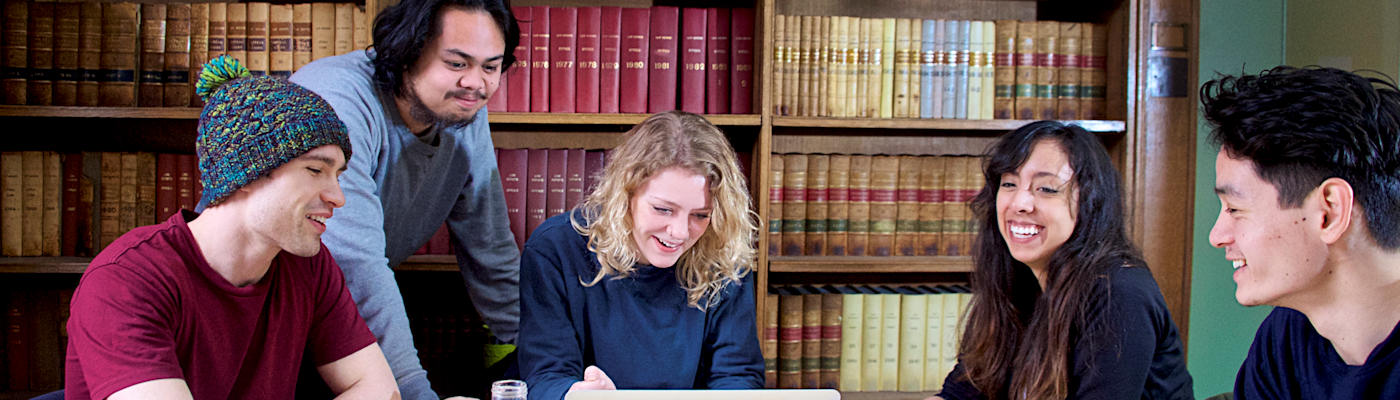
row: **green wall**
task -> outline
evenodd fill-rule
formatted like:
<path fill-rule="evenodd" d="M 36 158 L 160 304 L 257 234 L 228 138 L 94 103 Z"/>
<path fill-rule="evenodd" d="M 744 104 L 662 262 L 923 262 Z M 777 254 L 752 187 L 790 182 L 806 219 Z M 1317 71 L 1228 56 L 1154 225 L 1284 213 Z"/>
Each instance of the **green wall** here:
<path fill-rule="evenodd" d="M 1202 120 L 1198 128 L 1196 167 L 1195 208 L 1192 261 L 1193 265 L 1189 324 L 1188 367 L 1193 377 L 1196 397 L 1203 398 L 1232 390 L 1235 375 L 1247 351 L 1254 332 L 1269 310 L 1265 307 L 1245 308 L 1235 301 L 1231 264 L 1224 259 L 1223 250 L 1211 247 L 1208 240 L 1209 231 L 1219 210 L 1219 201 L 1214 194 L 1214 162 L 1217 148 L 1208 141 L 1209 131 Z M 1219 74 L 1255 73 L 1284 62 L 1285 0 L 1200 0 L 1198 86 Z"/>
<path fill-rule="evenodd" d="M 1287 3 L 1286 42 L 1286 61 L 1292 65 L 1321 65 L 1348 70 L 1371 69 L 1383 72 L 1394 78 L 1400 73 L 1400 0 L 1349 0 L 1345 2 L 1306 0 L 1295 1 Z"/>

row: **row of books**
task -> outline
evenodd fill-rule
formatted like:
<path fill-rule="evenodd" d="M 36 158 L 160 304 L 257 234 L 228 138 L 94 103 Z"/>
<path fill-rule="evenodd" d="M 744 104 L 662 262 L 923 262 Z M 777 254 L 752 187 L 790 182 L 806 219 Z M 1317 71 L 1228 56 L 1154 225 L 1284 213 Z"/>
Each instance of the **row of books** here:
<path fill-rule="evenodd" d="M 0 299 L 4 304 L 4 330 L 0 332 L 5 346 L 0 346 L 0 362 L 6 366 L 0 370 L 8 374 L 7 379 L 0 379 L 0 388 L 10 392 L 46 392 L 63 388 L 63 365 L 68 336 L 66 325 L 69 313 L 69 303 L 73 293 L 73 289 L 27 288 L 4 286 L 8 296 Z"/>
<path fill-rule="evenodd" d="M 765 373 L 769 388 L 832 388 L 847 392 L 872 391 L 937 391 L 956 362 L 959 343 L 971 294 L 966 285 L 872 286 L 868 285 L 812 286 L 774 286 L 765 297 L 765 326 L 762 344 L 765 360 Z"/>
<path fill-rule="evenodd" d="M 902 256 L 968 256 L 977 222 L 967 205 L 982 185 L 981 158 L 969 156 L 857 155 L 842 154 L 772 154 L 769 185 L 768 248 L 769 255 Z"/>
<path fill-rule="evenodd" d="M 1028 119 L 1106 119 L 1106 25 L 1071 22 L 999 20 L 995 21 L 778 15 L 775 27 L 775 115 L 881 118 Z"/>
<path fill-rule="evenodd" d="M 750 8 L 679 8 L 671 6 L 656 6 L 648 8 L 523 6 L 511 8 L 520 22 L 520 44 L 514 53 L 522 68 L 513 68 L 502 80 L 501 87 L 488 106 L 491 110 L 518 112 L 590 113 L 654 113 L 676 109 L 703 114 L 753 114 L 754 64 L 754 10 Z"/>
<path fill-rule="evenodd" d="M 0 256 L 92 256 L 129 229 L 162 221 L 180 209 L 193 209 L 202 191 L 194 156 L 187 154 L 120 153 L 67 153 L 25 151 L 0 153 L 0 244 Z"/>
<path fill-rule="evenodd" d="M 21 105 L 182 107 L 202 105 L 192 88 L 205 61 L 224 53 L 243 61 L 254 74 L 286 77 L 312 60 L 370 46 L 370 20 L 364 8 L 352 3 L 284 3 L 252 2 L 242 3 L 198 2 L 190 3 L 66 2 L 4 0 L 3 65 L 3 104 Z"/>

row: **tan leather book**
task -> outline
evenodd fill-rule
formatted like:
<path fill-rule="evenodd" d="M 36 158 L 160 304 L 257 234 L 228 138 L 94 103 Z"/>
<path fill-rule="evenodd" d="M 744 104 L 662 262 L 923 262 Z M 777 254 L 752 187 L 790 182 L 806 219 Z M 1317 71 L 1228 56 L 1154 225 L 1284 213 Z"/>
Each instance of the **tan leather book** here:
<path fill-rule="evenodd" d="M 192 8 L 190 4 L 182 3 L 169 3 L 166 8 L 166 22 L 164 54 L 164 67 L 163 78 L 164 88 L 162 104 L 166 107 L 189 107 L 192 89 L 190 80 L 191 68 L 191 36 Z"/>
<path fill-rule="evenodd" d="M 917 250 L 920 242 L 920 233 L 919 229 L 920 211 L 919 192 L 920 188 L 922 163 L 919 156 L 904 155 L 899 157 L 899 162 L 896 193 L 896 212 L 894 254 L 901 256 L 913 256 L 918 254 Z"/>
<path fill-rule="evenodd" d="M 785 157 L 780 154 L 770 154 L 769 203 L 767 226 L 768 232 L 768 255 L 772 256 L 781 255 L 781 250 L 783 222 L 782 217 L 783 213 L 783 190 Z"/>
<path fill-rule="evenodd" d="M 918 231 L 918 240 L 917 255 L 924 256 L 940 256 L 942 229 L 942 200 L 943 188 L 947 171 L 944 157 L 932 156 L 920 157 L 919 202 Z"/>
<path fill-rule="evenodd" d="M 1058 64 L 1056 53 L 1059 48 L 1059 29 L 1060 23 L 1055 21 L 1036 21 L 1036 28 L 1036 95 L 1037 99 L 1034 119 L 1044 119 L 1051 120 L 1056 119 L 1057 107 L 1057 99 L 1055 90 L 1059 82 L 1059 71 L 1056 65 Z"/>
<path fill-rule="evenodd" d="M 269 16 L 269 35 L 268 42 L 270 66 L 268 74 L 279 77 L 289 78 L 294 69 L 293 21 L 294 17 L 292 5 L 282 4 L 270 5 Z"/>
<path fill-rule="evenodd" d="M 355 8 L 354 3 L 335 3 L 335 12 L 334 51 L 336 55 L 343 54 L 353 51 L 354 36 L 354 20 L 353 16 Z"/>
<path fill-rule="evenodd" d="M 79 58 L 81 13 L 82 3 L 56 3 L 55 8 L 55 22 L 53 34 L 53 66 L 52 73 L 53 81 L 52 104 L 60 106 L 72 106 L 77 105 L 77 86 L 82 77 Z"/>
<path fill-rule="evenodd" d="M 81 2 L 80 7 L 80 18 L 78 44 L 79 77 L 76 89 L 76 106 L 99 106 L 99 89 L 100 83 L 103 78 L 101 61 L 103 51 L 102 47 L 104 22 L 103 17 L 103 3 L 97 2 Z"/>
<path fill-rule="evenodd" d="M 140 6 L 141 13 L 140 18 L 141 23 L 139 36 L 140 40 L 138 72 L 138 105 L 144 107 L 163 107 L 164 95 L 164 74 L 167 13 L 167 4 L 145 3 Z"/>
<path fill-rule="evenodd" d="M 847 255 L 856 256 L 869 255 L 868 242 L 869 244 L 870 222 L 871 169 L 872 157 L 868 155 L 856 155 L 851 157 L 851 163 L 849 175 L 848 210 Z"/>
<path fill-rule="evenodd" d="M 336 6 L 332 3 L 311 3 L 312 31 L 312 61 L 337 54 L 336 49 Z"/>
<path fill-rule="evenodd" d="M 361 50 L 366 49 L 372 44 L 372 19 L 363 6 L 357 5 L 353 7 L 353 17 L 352 50 Z"/>
<path fill-rule="evenodd" d="M 29 20 L 27 28 L 28 54 L 26 89 L 27 102 L 31 105 L 53 105 L 53 72 L 55 3 L 44 1 L 30 2 L 28 13 Z"/>
<path fill-rule="evenodd" d="M 870 231 L 869 236 L 867 255 L 880 256 L 890 256 L 895 254 L 894 246 L 898 209 L 896 201 L 900 160 L 897 156 L 880 155 L 872 157 L 871 168 Z"/>
<path fill-rule="evenodd" d="M 225 48 L 226 54 L 238 60 L 246 65 L 248 61 L 247 41 L 248 29 L 248 4 L 244 3 L 225 3 L 226 15 Z"/>
<path fill-rule="evenodd" d="M 43 199 L 44 155 L 40 151 L 23 151 L 21 155 L 22 164 L 21 209 L 23 223 L 21 256 L 42 256 Z"/>
<path fill-rule="evenodd" d="M 293 62 L 293 71 L 298 70 L 312 61 L 312 3 L 301 3 L 292 5 L 292 22 Z"/>
<path fill-rule="evenodd" d="M 23 255 L 23 202 L 22 197 L 23 175 L 23 158 L 21 152 L 2 152 L 0 156 L 0 255 L 8 257 L 16 257 Z"/>
<path fill-rule="evenodd" d="M 847 248 L 849 225 L 849 204 L 850 170 L 851 156 L 843 154 L 834 154 L 830 156 L 827 184 L 827 221 L 825 225 L 827 236 L 826 241 L 827 255 L 840 256 L 847 255 Z"/>
<path fill-rule="evenodd" d="M 5 0 L 3 12 L 3 48 L 0 48 L 0 86 L 3 86 L 3 104 L 14 105 L 23 105 L 28 103 L 27 94 L 28 39 L 27 35 L 29 20 L 29 1 L 23 0 Z"/>
<path fill-rule="evenodd" d="M 43 168 L 43 180 L 41 192 L 42 201 L 41 240 L 41 256 L 60 256 L 61 232 L 61 215 L 60 200 L 63 190 L 63 166 L 59 153 L 50 151 L 41 152 Z"/>
<path fill-rule="evenodd" d="M 270 25 L 270 4 L 266 2 L 248 2 L 247 6 L 246 35 L 246 66 L 254 76 L 270 74 L 270 49 L 269 45 Z"/>
<path fill-rule="evenodd" d="M 209 36 L 211 3 L 192 3 L 191 7 L 189 53 L 189 66 L 184 75 L 189 100 L 187 105 L 191 106 L 202 107 L 204 103 L 194 91 L 193 87 L 197 83 L 199 74 L 205 64 L 210 60 L 209 53 Z"/>
<path fill-rule="evenodd" d="M 806 227 L 807 211 L 806 200 L 807 170 L 809 163 L 805 154 L 786 154 L 784 158 L 785 169 L 783 180 L 783 211 L 782 255 L 789 256 L 803 255 L 806 244 Z"/>
<path fill-rule="evenodd" d="M 1056 84 L 1057 110 L 1056 119 L 1065 120 L 1074 120 L 1085 119 L 1081 112 L 1081 103 L 1079 95 L 1082 76 L 1081 38 L 1083 34 L 1083 23 L 1078 23 L 1060 22 L 1059 39 L 1056 55 L 1059 76 Z"/>

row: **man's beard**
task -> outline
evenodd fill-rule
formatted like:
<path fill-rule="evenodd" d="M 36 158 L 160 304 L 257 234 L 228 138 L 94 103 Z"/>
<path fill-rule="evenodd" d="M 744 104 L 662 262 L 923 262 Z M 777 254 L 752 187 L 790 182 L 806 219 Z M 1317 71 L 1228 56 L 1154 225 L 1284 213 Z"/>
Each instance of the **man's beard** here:
<path fill-rule="evenodd" d="M 408 100 L 410 100 L 410 116 L 419 122 L 427 125 L 431 128 L 452 129 L 464 127 L 474 122 L 476 116 L 475 112 L 463 118 L 459 118 L 448 115 L 441 115 L 434 112 L 425 105 L 417 94 L 410 92 Z M 466 89 L 459 89 L 446 93 L 445 98 L 457 97 L 466 93 Z M 487 96 L 483 93 L 478 92 L 478 96 L 483 103 L 487 100 Z"/>

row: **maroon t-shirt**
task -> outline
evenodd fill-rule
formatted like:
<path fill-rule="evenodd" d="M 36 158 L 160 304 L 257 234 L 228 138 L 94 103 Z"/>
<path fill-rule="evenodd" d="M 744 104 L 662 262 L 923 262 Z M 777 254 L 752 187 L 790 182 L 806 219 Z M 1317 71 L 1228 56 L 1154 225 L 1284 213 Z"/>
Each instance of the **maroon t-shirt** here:
<path fill-rule="evenodd" d="M 316 257 L 300 257 L 281 251 L 260 283 L 235 288 L 206 263 L 186 223 L 197 215 L 188 211 L 176 214 L 162 224 L 137 228 L 123 235 L 99 254 L 86 270 L 72 299 L 66 370 L 66 396 L 71 399 L 104 398 L 134 384 L 164 378 L 184 379 L 196 399 L 255 398 L 293 398 L 300 364 L 305 354 L 319 366 L 338 360 L 376 342 L 358 313 L 337 264 L 323 244 Z"/>

